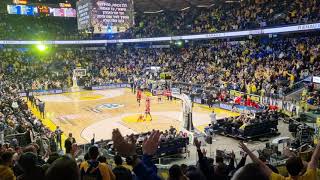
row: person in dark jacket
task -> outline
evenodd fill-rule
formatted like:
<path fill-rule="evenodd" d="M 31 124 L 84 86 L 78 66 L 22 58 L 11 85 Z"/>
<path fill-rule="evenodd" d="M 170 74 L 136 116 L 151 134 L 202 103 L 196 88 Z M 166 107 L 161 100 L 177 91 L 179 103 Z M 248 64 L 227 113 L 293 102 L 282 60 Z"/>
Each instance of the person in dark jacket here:
<path fill-rule="evenodd" d="M 16 179 L 21 180 L 33 180 L 35 179 L 40 180 L 44 180 L 44 178 L 45 178 L 43 169 L 39 166 L 37 164 L 37 159 L 38 161 L 37 155 L 31 152 L 27 152 L 27 153 L 22 154 L 18 162 L 23 172 L 23 174 L 17 177 L 19 178 Z"/>

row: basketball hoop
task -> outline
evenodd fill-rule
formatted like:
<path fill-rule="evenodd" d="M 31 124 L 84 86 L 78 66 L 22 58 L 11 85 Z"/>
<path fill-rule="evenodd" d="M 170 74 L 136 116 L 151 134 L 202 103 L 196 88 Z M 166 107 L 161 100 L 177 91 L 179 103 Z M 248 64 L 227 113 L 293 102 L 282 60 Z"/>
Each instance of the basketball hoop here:
<path fill-rule="evenodd" d="M 73 70 L 73 75 L 72 79 L 73 83 L 71 90 L 73 92 L 79 91 L 80 90 L 78 86 L 78 84 L 77 80 L 79 76 L 80 78 L 86 75 L 86 69 L 82 69 L 78 68 Z"/>
<path fill-rule="evenodd" d="M 78 68 L 76 69 L 74 69 L 73 72 L 73 76 L 76 77 L 80 77 L 80 78 L 84 76 L 86 76 L 86 69 L 82 69 Z"/>

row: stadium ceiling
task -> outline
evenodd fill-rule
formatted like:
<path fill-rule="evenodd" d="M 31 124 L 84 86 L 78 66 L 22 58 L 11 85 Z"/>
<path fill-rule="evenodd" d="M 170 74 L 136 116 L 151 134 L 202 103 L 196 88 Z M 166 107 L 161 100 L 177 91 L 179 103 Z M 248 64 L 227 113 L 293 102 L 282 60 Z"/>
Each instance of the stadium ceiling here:
<path fill-rule="evenodd" d="M 233 2 L 238 2 L 242 0 L 133 0 L 134 2 L 135 11 L 144 12 L 151 12 L 155 13 L 163 11 L 178 11 L 187 9 L 190 7 L 210 7 L 214 5 L 215 4 Z M 28 0 L 28 2 L 33 3 L 56 4 L 66 2 L 66 1 L 70 3 L 75 7 L 75 5 L 78 0 Z"/>
<path fill-rule="evenodd" d="M 216 0 L 134 0 L 135 11 L 146 12 L 159 12 L 168 10 L 171 11 L 177 11 L 186 9 L 190 7 L 209 7 L 213 5 L 219 1 Z"/>

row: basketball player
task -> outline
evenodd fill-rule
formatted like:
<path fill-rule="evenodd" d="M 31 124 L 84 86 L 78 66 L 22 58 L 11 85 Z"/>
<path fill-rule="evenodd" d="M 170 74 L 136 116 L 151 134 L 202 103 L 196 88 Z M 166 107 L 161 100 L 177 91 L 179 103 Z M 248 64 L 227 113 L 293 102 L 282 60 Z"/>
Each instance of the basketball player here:
<path fill-rule="evenodd" d="M 162 98 L 161 99 L 161 94 L 158 94 L 157 98 L 158 96 L 158 102 L 161 102 Z"/>
<path fill-rule="evenodd" d="M 141 105 L 142 91 L 139 89 L 138 88 L 137 95 L 137 102 L 139 103 L 139 107 Z"/>
<path fill-rule="evenodd" d="M 144 120 L 144 118 L 142 114 L 140 114 L 137 121 L 139 122 L 143 122 Z"/>
<path fill-rule="evenodd" d="M 152 117 L 150 111 L 150 99 L 148 96 L 146 99 L 146 106 L 145 115 L 145 119 L 147 119 L 147 115 L 149 115 L 151 119 L 149 120 L 152 121 Z"/>

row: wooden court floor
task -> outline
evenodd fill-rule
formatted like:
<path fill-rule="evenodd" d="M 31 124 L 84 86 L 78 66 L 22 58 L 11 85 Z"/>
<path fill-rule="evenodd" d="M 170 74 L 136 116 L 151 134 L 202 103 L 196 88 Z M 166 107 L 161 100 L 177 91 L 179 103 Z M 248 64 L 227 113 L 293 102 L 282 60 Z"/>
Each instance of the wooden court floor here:
<path fill-rule="evenodd" d="M 112 129 L 117 128 L 125 135 L 135 133 L 146 132 L 153 129 L 165 130 L 172 126 L 180 130 L 183 125 L 182 120 L 182 105 L 180 100 L 168 101 L 165 97 L 159 102 L 157 97 L 150 96 L 151 100 L 151 109 L 152 121 L 136 122 L 135 119 L 140 115 L 144 115 L 145 107 L 145 97 L 150 94 L 144 92 L 140 107 L 136 100 L 136 95 L 132 93 L 130 89 L 122 88 L 124 89 L 117 89 L 90 91 L 40 96 L 38 98 L 45 102 L 46 117 L 44 123 L 49 126 L 60 126 L 66 135 L 71 132 L 79 144 L 90 142 L 91 137 L 95 134 L 96 140 L 111 138 Z M 202 105 L 195 105 L 193 109 L 193 122 L 195 127 L 201 131 L 204 127 L 210 123 L 209 115 L 212 110 Z M 218 118 L 233 116 L 237 116 L 237 113 L 220 109 L 215 109 Z M 56 127 L 49 127 L 53 129 Z"/>

